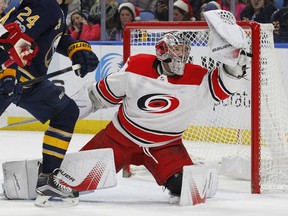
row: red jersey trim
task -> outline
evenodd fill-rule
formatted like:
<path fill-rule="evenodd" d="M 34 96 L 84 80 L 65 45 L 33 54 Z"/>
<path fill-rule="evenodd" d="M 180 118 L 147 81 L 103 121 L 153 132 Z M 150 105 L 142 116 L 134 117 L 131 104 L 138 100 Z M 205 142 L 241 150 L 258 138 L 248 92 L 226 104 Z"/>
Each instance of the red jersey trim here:
<path fill-rule="evenodd" d="M 155 131 L 144 128 L 131 121 L 125 114 L 123 108 L 122 104 L 119 109 L 118 116 L 118 120 L 123 129 L 131 136 L 135 139 L 143 143 L 148 144 L 152 144 L 162 142 L 166 142 L 171 140 L 175 140 L 177 138 L 181 138 L 182 134 L 185 131 L 174 133 L 167 133 L 159 131 Z"/>
<path fill-rule="evenodd" d="M 218 68 L 214 69 L 209 75 L 209 85 L 212 97 L 217 101 L 223 100 L 229 97 L 232 93 L 230 92 L 225 88 L 223 83 L 221 79 L 220 78 Z"/>
<path fill-rule="evenodd" d="M 109 88 L 109 86 L 107 82 L 107 77 L 104 79 L 103 79 L 96 84 L 96 89 L 102 98 L 106 100 L 108 102 L 112 104 L 117 104 L 122 101 L 122 98 L 120 97 L 115 96 Z"/>

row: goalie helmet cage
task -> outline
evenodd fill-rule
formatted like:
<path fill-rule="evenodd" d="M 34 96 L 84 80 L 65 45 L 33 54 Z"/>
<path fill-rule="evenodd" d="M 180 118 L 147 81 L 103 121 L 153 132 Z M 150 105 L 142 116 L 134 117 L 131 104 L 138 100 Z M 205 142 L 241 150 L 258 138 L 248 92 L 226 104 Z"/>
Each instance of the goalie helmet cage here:
<path fill-rule="evenodd" d="M 200 112 L 183 135 L 184 143 L 193 161 L 214 162 L 221 164 L 221 172 L 229 174 L 233 177 L 238 177 L 251 180 L 251 193 L 262 193 L 268 191 L 286 191 L 288 187 L 288 133 L 287 101 L 286 96 L 276 58 L 274 54 L 273 29 L 272 24 L 261 24 L 254 22 L 236 22 L 246 31 L 252 56 L 251 77 L 247 77 L 247 86 L 243 87 L 243 91 L 235 94 L 224 101 L 217 103 L 212 107 Z M 123 61 L 127 61 L 128 57 L 140 53 L 148 53 L 155 54 L 154 46 L 163 33 L 174 30 L 185 32 L 186 36 L 190 37 L 192 47 L 189 59 L 191 63 L 199 64 L 209 69 L 214 68 L 218 63 L 208 57 L 208 40 L 210 35 L 208 26 L 206 22 L 134 22 L 126 25 L 124 29 L 123 44 Z M 132 165 L 127 168 L 134 175 Z"/>

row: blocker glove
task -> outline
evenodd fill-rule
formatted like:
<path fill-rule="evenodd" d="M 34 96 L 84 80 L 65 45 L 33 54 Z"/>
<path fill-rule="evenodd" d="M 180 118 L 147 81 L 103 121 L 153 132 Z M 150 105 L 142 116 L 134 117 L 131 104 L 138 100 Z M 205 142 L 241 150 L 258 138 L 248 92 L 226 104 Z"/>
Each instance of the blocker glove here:
<path fill-rule="evenodd" d="M 22 32 L 18 24 L 16 23 L 11 23 L 4 26 L 7 31 L 7 33 L 3 34 L 0 38 L 0 44 L 3 48 L 6 52 L 7 51 L 10 57 L 10 61 L 2 62 L 1 60 L 0 64 L 4 64 L 4 68 L 9 67 L 12 63 L 16 63 L 20 66 L 22 67 L 26 65 L 30 65 L 32 60 L 36 55 L 38 51 L 38 47 L 37 46 L 34 42 L 34 40 L 27 35 L 23 33 Z"/>
<path fill-rule="evenodd" d="M 76 75 L 81 77 L 82 79 L 88 73 L 93 71 L 97 68 L 99 61 L 97 57 L 93 51 L 92 50 L 90 44 L 84 41 L 79 41 L 69 46 L 68 51 L 68 55 L 71 60 L 73 65 L 78 64 L 82 65 L 80 69 L 75 71 Z"/>
<path fill-rule="evenodd" d="M 238 79 L 245 77 L 250 71 L 251 65 L 251 54 L 249 53 L 247 53 L 243 50 L 242 50 L 238 59 L 237 65 L 233 67 L 225 64 L 223 64 L 223 67 L 226 73 Z"/>
<path fill-rule="evenodd" d="M 21 96 L 23 90 L 21 86 L 17 83 L 16 74 L 16 70 L 14 69 L 8 68 L 6 69 L 0 73 L 0 99 L 8 100 L 12 101 L 13 100 L 19 100 Z"/>

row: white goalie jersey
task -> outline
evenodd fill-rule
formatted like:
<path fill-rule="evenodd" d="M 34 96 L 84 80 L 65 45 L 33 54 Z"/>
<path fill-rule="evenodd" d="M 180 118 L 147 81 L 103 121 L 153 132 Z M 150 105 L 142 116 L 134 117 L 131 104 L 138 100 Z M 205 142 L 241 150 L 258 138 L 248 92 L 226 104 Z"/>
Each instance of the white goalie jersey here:
<path fill-rule="evenodd" d="M 199 110 L 206 106 L 212 105 L 216 101 L 222 100 L 227 98 L 237 90 L 237 86 L 242 82 L 226 74 L 221 67 L 214 70 L 208 73 L 207 69 L 197 65 L 189 64 L 185 64 L 184 76 L 171 76 L 161 75 L 156 71 L 157 63 L 156 56 L 147 54 L 139 54 L 130 58 L 121 70 L 94 84 L 93 89 L 93 93 L 101 107 L 110 107 L 120 103 L 119 109 L 113 120 L 114 126 L 125 136 L 137 144 L 144 147 L 154 147 L 164 145 L 180 139 L 183 133 Z"/>

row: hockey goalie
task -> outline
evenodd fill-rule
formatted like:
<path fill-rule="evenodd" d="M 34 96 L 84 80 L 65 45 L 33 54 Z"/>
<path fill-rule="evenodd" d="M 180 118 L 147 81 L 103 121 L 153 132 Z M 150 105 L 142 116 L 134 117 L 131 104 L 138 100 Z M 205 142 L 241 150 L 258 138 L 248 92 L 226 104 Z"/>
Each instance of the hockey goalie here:
<path fill-rule="evenodd" d="M 214 102 L 226 99 L 237 91 L 246 81 L 245 76 L 248 72 L 250 62 L 245 54 L 248 46 L 244 32 L 236 23 L 232 14 L 226 11 L 219 10 L 206 12 L 206 19 L 211 29 L 211 56 L 220 62 L 219 66 L 211 71 L 201 66 L 187 63 L 191 49 L 190 42 L 183 31 L 172 31 L 163 35 L 155 46 L 156 55 L 142 54 L 132 55 L 121 69 L 98 82 L 86 85 L 77 93 L 73 97 L 80 109 L 79 119 L 86 117 L 90 113 L 102 109 L 118 105 L 119 109 L 107 127 L 94 136 L 88 143 L 83 146 L 80 152 L 87 152 L 107 148 L 113 149 L 116 173 L 129 164 L 138 165 L 144 165 L 152 174 L 158 185 L 165 187 L 171 196 L 170 201 L 182 205 L 194 205 L 205 202 L 206 198 L 213 197 L 216 193 L 218 184 L 217 169 L 213 165 L 194 164 L 183 144 L 181 137 L 186 128 L 190 125 L 198 111 L 207 106 L 212 106 Z M 230 21 L 222 20 L 223 15 L 230 17 Z M 218 50 L 217 46 L 226 48 Z"/>
<path fill-rule="evenodd" d="M 174 31 L 165 33 L 155 46 L 156 55 L 142 54 L 131 56 L 121 70 L 110 75 L 100 81 L 86 86 L 73 97 L 77 104 L 87 109 L 80 109 L 81 119 L 91 112 L 120 104 L 118 111 L 113 119 L 106 128 L 94 136 L 80 151 L 85 151 L 104 148 L 112 148 L 114 153 L 116 172 L 119 172 L 126 164 L 144 165 L 154 177 L 158 185 L 162 185 L 169 190 L 173 201 L 177 200 L 182 205 L 193 205 L 204 202 L 207 198 L 215 195 L 217 187 L 217 171 L 215 167 L 202 164 L 196 166 L 183 145 L 181 137 L 186 128 L 190 125 L 194 117 L 201 108 L 211 105 L 216 101 L 227 99 L 231 95 L 237 92 L 240 86 L 248 81 L 244 78 L 248 72 L 250 61 L 246 54 L 248 46 L 245 32 L 236 23 L 234 16 L 230 12 L 219 10 L 206 12 L 205 16 L 211 30 L 211 57 L 220 62 L 219 67 L 211 71 L 198 65 L 186 63 L 192 49 L 184 31 Z M 87 98 L 85 103 L 83 98 Z"/>

